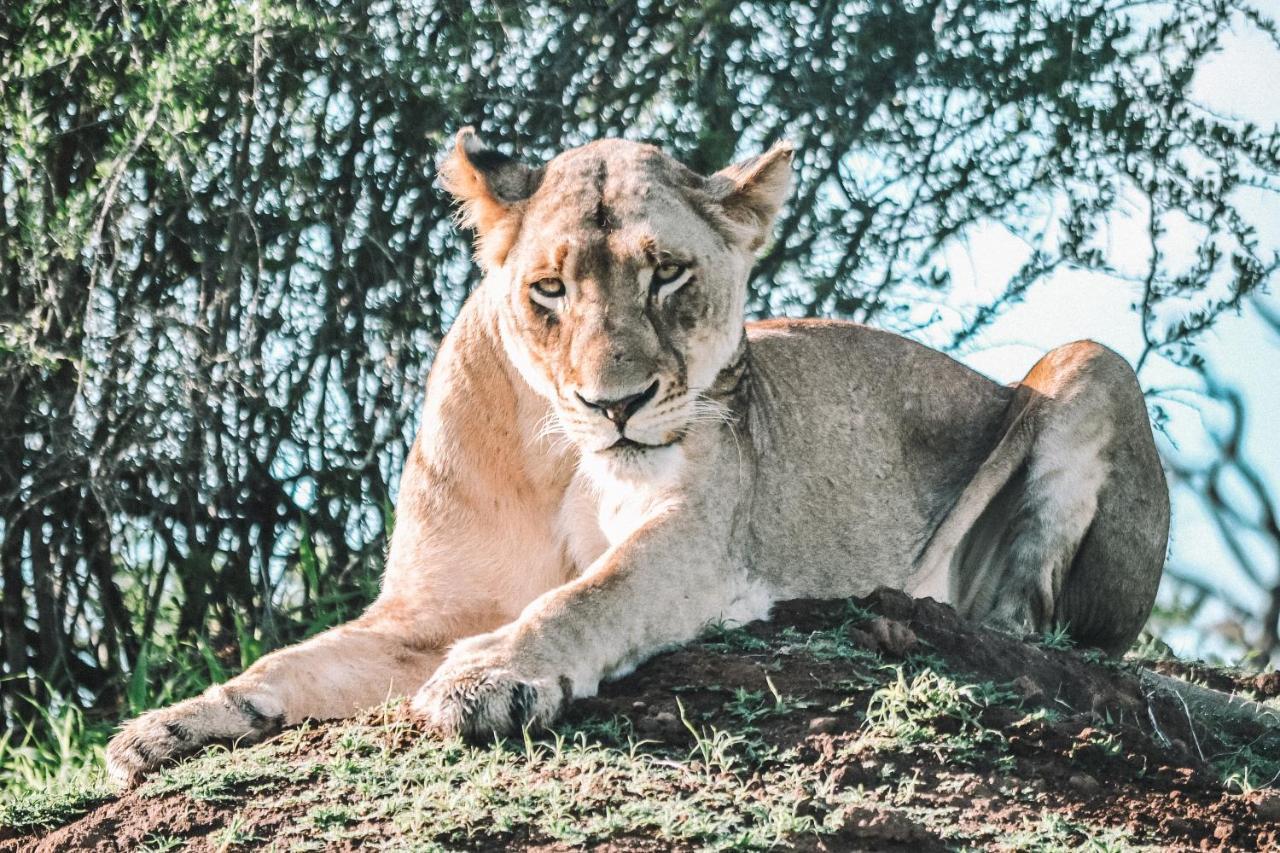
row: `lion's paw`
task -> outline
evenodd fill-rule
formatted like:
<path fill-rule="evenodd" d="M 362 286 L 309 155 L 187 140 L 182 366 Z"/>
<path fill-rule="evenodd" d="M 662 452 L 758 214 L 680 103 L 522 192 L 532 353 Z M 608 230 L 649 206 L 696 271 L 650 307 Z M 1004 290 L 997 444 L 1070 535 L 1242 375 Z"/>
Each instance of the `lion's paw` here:
<path fill-rule="evenodd" d="M 106 750 L 106 764 L 109 777 L 117 784 L 127 787 L 135 786 L 146 776 L 165 764 L 176 760 L 196 750 L 199 745 L 188 727 L 164 711 L 151 711 L 129 722 L 110 741 Z"/>
<path fill-rule="evenodd" d="M 503 669 L 480 665 L 439 670 L 415 696 L 411 704 L 413 712 L 433 731 L 444 736 L 460 736 L 473 740 L 516 733 L 528 726 L 546 726 L 555 719 L 571 692 L 567 678 L 551 681 L 523 678 Z"/>
<path fill-rule="evenodd" d="M 255 742 L 279 730 L 284 723 L 284 715 L 277 703 L 264 696 L 246 697 L 221 688 L 214 688 L 205 694 L 169 707 L 148 712 L 129 722 L 110 741 L 105 752 L 108 776 L 119 785 L 132 787 L 159 768 L 188 756 L 213 742 L 246 743 Z"/>

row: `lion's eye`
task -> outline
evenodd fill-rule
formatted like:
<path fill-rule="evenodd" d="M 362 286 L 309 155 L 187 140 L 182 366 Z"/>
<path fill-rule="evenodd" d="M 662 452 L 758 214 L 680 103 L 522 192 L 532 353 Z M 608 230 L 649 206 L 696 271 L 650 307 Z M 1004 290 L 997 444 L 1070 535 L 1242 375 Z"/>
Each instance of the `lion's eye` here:
<path fill-rule="evenodd" d="M 563 281 L 555 278 L 546 278 L 533 282 L 530 286 L 530 295 L 533 300 L 544 307 L 554 308 L 560 299 L 566 295 L 566 289 Z"/>
<path fill-rule="evenodd" d="M 655 270 L 654 275 L 654 283 L 663 284 L 669 283 L 675 280 L 684 272 L 685 268 L 683 265 L 675 263 L 669 263 L 658 266 Z"/>
<path fill-rule="evenodd" d="M 691 270 L 689 265 L 678 263 L 665 263 L 654 268 L 650 285 L 651 294 L 655 296 L 673 291 L 686 282 L 690 275 Z"/>

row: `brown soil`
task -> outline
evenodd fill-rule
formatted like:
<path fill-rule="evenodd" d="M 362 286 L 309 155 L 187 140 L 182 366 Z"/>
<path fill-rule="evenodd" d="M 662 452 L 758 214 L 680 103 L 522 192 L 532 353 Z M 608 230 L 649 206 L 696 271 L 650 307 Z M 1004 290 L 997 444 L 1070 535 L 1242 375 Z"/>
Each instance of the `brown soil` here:
<path fill-rule="evenodd" d="M 756 651 L 727 651 L 708 643 L 665 654 L 572 708 L 569 722 L 623 715 L 643 739 L 686 746 L 691 738 L 678 716 L 677 697 L 684 711 L 728 730 L 740 722 L 724 709 L 733 689 L 768 690 L 809 703 L 806 710 L 758 719 L 754 724 L 768 743 L 797 750 L 794 760 L 824 770 L 839 788 L 882 785 L 885 779 L 916 776 L 909 809 L 851 808 L 833 816 L 818 798 L 805 806 L 836 833 L 795 838 L 792 846 L 802 850 L 938 850 L 951 848 L 927 815 L 944 813 L 947 828 L 962 831 L 967 844 L 996 849 L 1016 849 L 1018 835 L 1043 824 L 1046 816 L 1115 831 L 1130 843 L 1180 850 L 1280 850 L 1280 791 L 1230 792 L 1223 784 L 1220 769 L 1213 766 L 1226 748 L 1209 725 L 1193 720 L 1179 703 L 1144 690 L 1133 665 L 1120 666 L 1085 653 L 1050 649 L 978 629 L 961 621 L 949 607 L 882 590 L 857 603 L 875 616 L 845 631 L 856 644 L 892 660 L 923 653 L 950 672 L 1004 685 L 1022 700 L 992 705 L 982 712 L 981 724 L 1004 735 L 998 748 L 981 748 L 961 763 L 925 745 L 895 752 L 860 747 L 860 722 L 876 683 L 859 688 L 860 663 L 847 657 L 817 656 L 788 646 L 789 639 L 842 624 L 848 613 L 845 602 L 800 601 L 779 606 L 772 622 L 750 625 L 748 633 L 769 643 Z M 196 801 L 182 794 L 145 798 L 134 792 L 102 804 L 75 822 L 39 836 L 0 838 L 0 853 L 17 850 L 126 850 L 157 834 L 190 840 L 188 849 L 215 849 L 212 834 L 236 814 L 256 839 L 268 839 L 303 816 L 285 809 L 254 810 L 252 790 L 227 801 Z M 1251 688 L 1260 698 L 1276 694 L 1276 676 L 1243 676 L 1216 671 L 1190 673 L 1217 689 Z M 477 849 L 563 849 L 519 832 L 476 840 Z M 639 851 L 671 849 L 669 842 L 620 836 L 592 849 Z M 325 749 L 331 730 L 321 725 L 299 740 L 299 751 Z M 1260 725 L 1256 748 L 1276 748 L 1280 738 Z M 1170 663 L 1153 666 L 1171 675 L 1188 675 L 1189 666 Z M 317 781 L 301 777 L 286 785 L 302 790 Z M 1027 713 L 1038 706 L 1055 710 L 1048 718 Z M 851 710 L 836 714 L 823 710 L 844 701 Z"/>

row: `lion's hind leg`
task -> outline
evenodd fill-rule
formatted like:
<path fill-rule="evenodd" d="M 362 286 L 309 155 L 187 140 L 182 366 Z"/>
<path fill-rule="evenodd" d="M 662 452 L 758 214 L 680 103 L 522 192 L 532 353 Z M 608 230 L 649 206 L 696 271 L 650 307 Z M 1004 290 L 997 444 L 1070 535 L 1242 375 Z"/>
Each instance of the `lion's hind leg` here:
<path fill-rule="evenodd" d="M 954 600 L 964 615 L 1016 633 L 1041 632 L 1062 625 L 1078 643 L 1121 653 L 1135 637 L 1149 613 L 1163 563 L 1168 522 L 1167 489 L 1153 443 L 1142 394 L 1132 370 L 1116 353 L 1091 342 L 1077 342 L 1052 351 L 1033 367 L 1021 385 L 1031 437 L 1016 470 L 965 535 L 952 560 Z"/>
<path fill-rule="evenodd" d="M 418 688 L 434 670 L 442 656 L 441 647 L 414 641 L 415 633 L 403 621 L 386 615 L 375 608 L 364 617 L 263 657 L 241 675 L 194 698 L 144 714 L 124 725 L 107 747 L 108 774 L 119 784 L 132 785 L 160 766 L 196 752 L 212 743 L 252 743 L 301 720 L 342 718 Z"/>

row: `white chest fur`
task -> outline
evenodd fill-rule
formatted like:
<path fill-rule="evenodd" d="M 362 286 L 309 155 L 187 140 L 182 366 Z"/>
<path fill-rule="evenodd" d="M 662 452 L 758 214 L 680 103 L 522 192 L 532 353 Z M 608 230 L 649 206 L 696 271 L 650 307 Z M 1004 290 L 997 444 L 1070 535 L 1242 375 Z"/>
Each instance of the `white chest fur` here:
<path fill-rule="evenodd" d="M 559 531 L 579 573 L 585 572 L 605 551 L 630 537 L 650 519 L 674 509 L 680 502 L 680 473 L 683 468 L 683 453 L 680 447 L 667 447 L 619 464 L 598 455 L 591 455 L 584 459 L 569 486 L 558 520 Z"/>

